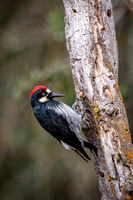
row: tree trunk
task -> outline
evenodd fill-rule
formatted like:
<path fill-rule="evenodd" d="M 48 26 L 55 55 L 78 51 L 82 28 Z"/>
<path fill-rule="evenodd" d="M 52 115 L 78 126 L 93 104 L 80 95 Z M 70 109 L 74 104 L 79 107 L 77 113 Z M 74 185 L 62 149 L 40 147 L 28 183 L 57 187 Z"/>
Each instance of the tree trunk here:
<path fill-rule="evenodd" d="M 83 130 L 88 140 L 93 142 L 98 147 L 98 156 L 93 154 L 94 165 L 95 167 L 102 198 L 106 200 L 121 199 L 124 193 L 126 187 L 133 183 L 133 150 L 128 122 L 125 109 L 118 85 L 118 55 L 117 46 L 113 16 L 111 1 L 109 0 L 63 0 L 64 4 L 66 17 L 65 18 L 65 28 L 67 48 L 70 56 L 70 61 L 72 68 L 72 73 L 75 87 L 76 97 L 76 101 L 74 106 L 80 114 L 86 108 L 91 108 L 92 113 L 86 112 L 84 119 L 84 123 Z"/>

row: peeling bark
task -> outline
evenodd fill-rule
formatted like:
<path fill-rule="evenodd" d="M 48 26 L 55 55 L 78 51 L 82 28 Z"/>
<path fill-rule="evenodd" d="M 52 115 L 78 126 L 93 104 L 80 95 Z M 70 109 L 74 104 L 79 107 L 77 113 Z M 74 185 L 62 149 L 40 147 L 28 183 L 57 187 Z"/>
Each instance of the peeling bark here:
<path fill-rule="evenodd" d="M 74 105 L 75 109 L 80 113 L 87 107 L 91 108 L 92 113 L 86 113 L 84 119 L 83 130 L 87 139 L 92 141 L 98 148 L 98 158 L 94 153 L 93 156 L 94 164 L 102 197 L 102 199 L 108 200 L 117 199 L 121 199 L 124 192 L 125 186 L 130 185 L 133 181 L 133 150 L 128 122 L 125 109 L 118 84 L 118 55 L 116 38 L 111 1 L 107 0 L 63 0 L 64 4 L 66 17 L 65 18 L 65 28 L 67 48 L 70 56 L 70 60 L 76 95 L 76 101 Z"/>

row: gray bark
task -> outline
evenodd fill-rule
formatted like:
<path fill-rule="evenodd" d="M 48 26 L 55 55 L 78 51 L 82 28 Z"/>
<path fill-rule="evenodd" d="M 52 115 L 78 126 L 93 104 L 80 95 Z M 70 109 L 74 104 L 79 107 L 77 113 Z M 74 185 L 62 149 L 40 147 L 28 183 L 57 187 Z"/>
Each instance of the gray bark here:
<path fill-rule="evenodd" d="M 74 105 L 75 109 L 80 113 L 86 108 L 90 106 L 92 113 L 87 112 L 84 117 L 84 123 L 83 130 L 88 140 L 93 142 L 98 148 L 98 157 L 93 153 L 93 159 L 102 199 L 108 200 L 117 199 L 121 199 L 124 193 L 125 186 L 130 185 L 133 181 L 133 151 L 127 117 L 118 85 L 118 54 L 112 7 L 110 0 L 63 0 L 66 15 L 65 20 L 65 28 L 67 48 L 70 56 L 70 60 L 76 95 L 76 101 Z"/>

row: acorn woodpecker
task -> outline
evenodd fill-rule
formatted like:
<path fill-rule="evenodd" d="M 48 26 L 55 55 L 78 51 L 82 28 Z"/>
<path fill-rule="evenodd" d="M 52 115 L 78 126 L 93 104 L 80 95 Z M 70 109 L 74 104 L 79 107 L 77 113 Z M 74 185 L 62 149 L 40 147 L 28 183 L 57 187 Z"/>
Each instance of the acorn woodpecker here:
<path fill-rule="evenodd" d="M 36 86 L 32 91 L 30 95 L 31 105 L 33 109 L 35 117 L 43 128 L 59 141 L 64 147 L 65 149 L 69 150 L 73 150 L 77 153 L 86 161 L 90 160 L 89 156 L 88 156 L 83 147 L 89 148 L 92 152 L 92 149 L 97 155 L 97 148 L 92 144 L 88 142 L 84 141 L 81 134 L 82 130 L 81 126 L 82 122 L 82 115 L 77 114 L 74 110 L 67 105 L 61 102 L 52 99 L 55 97 L 62 97 L 66 96 L 64 94 L 54 93 L 44 86 Z"/>

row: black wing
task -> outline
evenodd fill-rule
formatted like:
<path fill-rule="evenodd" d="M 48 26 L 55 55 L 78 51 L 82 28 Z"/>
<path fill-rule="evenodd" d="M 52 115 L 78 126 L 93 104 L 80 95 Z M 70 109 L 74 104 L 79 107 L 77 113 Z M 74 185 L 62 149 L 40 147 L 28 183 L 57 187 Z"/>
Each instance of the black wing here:
<path fill-rule="evenodd" d="M 67 112 L 68 110 L 66 110 L 62 107 L 62 103 L 60 106 L 60 101 L 58 105 L 56 100 L 56 106 L 55 104 L 55 100 L 53 105 L 52 106 L 50 101 L 49 105 L 47 101 L 47 110 L 45 106 L 45 109 L 42 108 L 40 113 L 40 110 L 36 115 L 36 117 L 39 122 L 43 128 L 59 141 L 61 142 L 61 141 L 69 145 L 73 150 L 77 151 L 77 150 L 81 153 L 88 159 L 90 159 L 89 157 L 84 150 L 82 144 L 83 140 L 81 134 L 79 137 L 79 132 L 77 136 L 74 130 L 73 131 L 71 127 L 70 123 L 73 123 L 73 128 L 75 123 L 72 120 L 73 117 L 75 118 L 75 112 L 73 116 L 72 112 L 74 112 L 70 110 L 71 108 L 66 105 L 68 107 L 64 107 L 66 108 L 69 109 L 71 112 Z M 75 129 L 79 131 L 79 128 L 75 127 L 77 128 Z M 66 118 L 66 113 L 67 113 L 67 117 Z M 76 124 L 78 122 L 76 121 L 75 121 Z M 79 139 L 80 138 L 80 141 Z"/>

